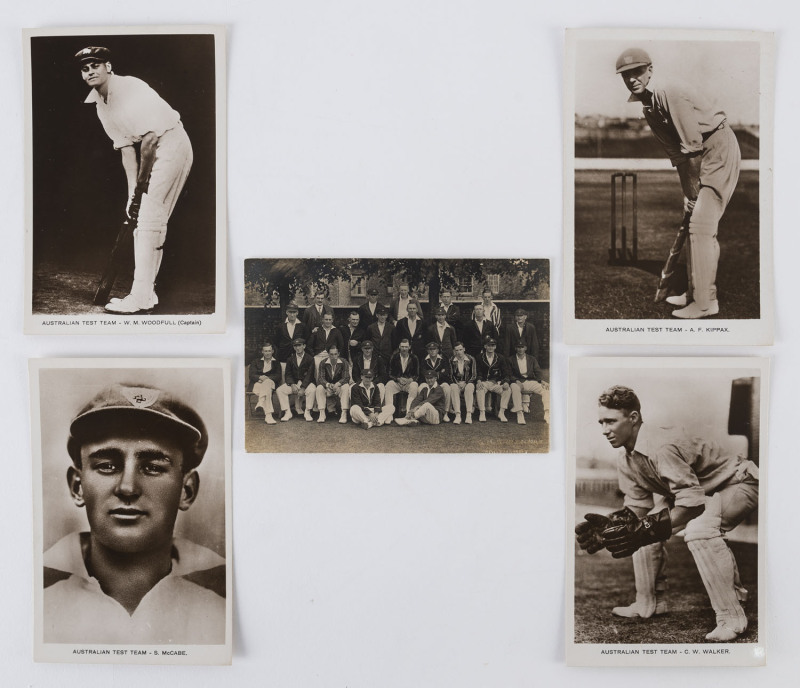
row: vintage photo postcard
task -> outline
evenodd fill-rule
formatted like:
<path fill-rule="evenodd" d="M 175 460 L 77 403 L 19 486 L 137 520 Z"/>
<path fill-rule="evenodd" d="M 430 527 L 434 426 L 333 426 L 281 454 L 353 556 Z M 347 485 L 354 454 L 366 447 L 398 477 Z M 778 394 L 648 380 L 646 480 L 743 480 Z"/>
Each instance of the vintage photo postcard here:
<path fill-rule="evenodd" d="M 23 32 L 25 99 L 26 198 L 25 203 L 26 241 L 25 332 L 29 334 L 210 333 L 225 331 L 226 279 L 226 75 L 225 28 L 210 26 L 155 26 L 52 29 L 30 29 Z"/>
<path fill-rule="evenodd" d="M 567 472 L 566 657 L 569 666 L 758 666 L 766 663 L 765 493 L 769 386 L 769 360 L 762 358 L 573 358 L 570 362 Z"/>
<path fill-rule="evenodd" d="M 549 452 L 550 394 L 550 273 L 547 259 L 369 259 L 250 259 L 245 262 L 245 447 L 248 452 L 404 453 Z"/>
<path fill-rule="evenodd" d="M 567 31 L 564 78 L 565 342 L 572 344 L 661 344 L 770 345 L 773 340 L 772 182 L 774 74 L 774 34 L 751 31 L 639 30 L 580 29 Z"/>
<path fill-rule="evenodd" d="M 230 366 L 226 359 L 33 359 L 29 361 L 34 485 L 34 660 L 53 662 L 160 664 L 230 664 L 232 655 L 232 584 Z"/>

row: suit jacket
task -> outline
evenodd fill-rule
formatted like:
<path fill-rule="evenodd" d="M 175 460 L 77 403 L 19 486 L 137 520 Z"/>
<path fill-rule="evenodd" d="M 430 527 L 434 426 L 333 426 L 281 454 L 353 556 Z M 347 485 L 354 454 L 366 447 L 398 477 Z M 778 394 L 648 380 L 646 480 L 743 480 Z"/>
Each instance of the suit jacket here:
<path fill-rule="evenodd" d="M 444 390 L 438 385 L 431 389 L 424 383 L 419 389 L 409 409 L 411 411 L 417 408 L 426 402 L 430 403 L 438 412 L 440 422 L 444 416 L 445 400 Z"/>
<path fill-rule="evenodd" d="M 339 354 L 344 355 L 344 341 L 340 331 L 333 326 L 326 337 L 326 331 L 320 326 L 318 330 L 311 335 L 308 341 L 307 348 L 311 350 L 312 355 L 316 355 L 322 351 L 326 351 L 328 347 L 335 343 L 338 347 Z"/>
<path fill-rule="evenodd" d="M 376 385 L 379 383 L 386 384 L 388 381 L 388 364 L 382 357 L 373 351 L 373 353 L 370 364 L 370 368 L 375 374 L 373 383 Z M 362 373 L 364 369 L 364 359 L 363 352 L 359 352 L 353 357 L 352 368 L 352 378 L 355 383 L 360 383 L 362 378 Z"/>
<path fill-rule="evenodd" d="M 421 359 L 427 354 L 425 347 L 426 341 L 426 331 L 423 321 L 419 318 L 416 319 L 416 327 L 412 336 L 409 326 L 409 322 L 407 317 L 400 319 L 396 324 L 394 335 L 394 349 L 398 348 L 399 344 L 402 339 L 408 339 L 411 344 L 412 352 Z"/>
<path fill-rule="evenodd" d="M 407 317 L 407 313 L 398 314 L 399 302 L 399 296 L 392 299 L 390 307 L 390 318 L 396 322 L 405 317 Z M 417 315 L 419 318 L 423 318 L 423 311 L 420 302 L 414 297 L 410 297 L 409 303 L 414 303 L 418 306 L 418 311 Z"/>
<path fill-rule="evenodd" d="M 484 350 L 483 343 L 486 337 L 490 336 L 499 342 L 499 335 L 495 326 L 488 320 L 484 318 L 483 325 L 483 332 L 479 332 L 475 320 L 470 320 L 463 328 L 462 337 L 466 352 L 477 359 L 481 356 Z"/>
<path fill-rule="evenodd" d="M 475 358 L 466 353 L 465 357 L 463 373 L 460 372 L 458 366 L 457 360 L 454 356 L 449 362 L 451 379 L 455 382 L 460 382 L 475 383 L 477 374 L 477 364 Z"/>
<path fill-rule="evenodd" d="M 522 341 L 527 345 L 526 353 L 538 359 L 539 347 L 538 339 L 535 328 L 530 322 L 525 323 L 521 337 L 516 322 L 505 325 L 502 340 L 502 353 L 509 358 L 515 357 L 516 353 L 515 349 L 518 342 Z"/>
<path fill-rule="evenodd" d="M 437 374 L 437 381 L 439 385 L 451 382 L 450 369 L 447 359 L 440 356 L 434 364 L 431 358 L 427 356 L 420 361 L 420 369 L 419 382 L 425 383 L 425 372 L 429 370 L 434 370 Z"/>
<path fill-rule="evenodd" d="M 282 372 L 280 362 L 274 358 L 272 359 L 271 368 L 268 372 L 264 372 L 264 361 L 263 357 L 257 359 L 250 364 L 249 369 L 249 384 L 248 391 L 252 391 L 253 386 L 259 379 L 260 375 L 265 375 L 274 382 L 276 389 L 281 383 L 281 378 Z"/>
<path fill-rule="evenodd" d="M 427 327 L 426 334 L 426 343 L 433 341 L 439 344 L 441 353 L 443 357 L 448 359 L 452 357 L 457 335 L 453 327 L 448 324 L 447 328 L 444 331 L 444 335 L 440 337 L 437 322 Z"/>
<path fill-rule="evenodd" d="M 526 353 L 525 358 L 527 365 L 527 373 L 524 375 L 520 372 L 519 363 L 515 355 L 507 359 L 509 366 L 509 373 L 512 381 L 524 381 L 533 380 L 542 383 L 542 372 L 539 366 L 536 358 Z"/>
<path fill-rule="evenodd" d="M 377 412 L 381 410 L 380 390 L 374 384 L 368 392 L 361 383 L 352 385 L 351 390 L 351 407 L 356 405 L 366 412 Z"/>
<path fill-rule="evenodd" d="M 307 338 L 307 331 L 304 325 L 298 319 L 295 324 L 294 334 L 290 337 L 285 320 L 280 325 L 278 329 L 277 344 L 277 357 L 280 362 L 285 363 L 294 353 L 292 343 L 293 337 L 300 337 Z"/>
<path fill-rule="evenodd" d="M 303 388 L 307 387 L 314 379 L 315 369 L 315 364 L 314 359 L 309 353 L 305 352 L 298 367 L 298 365 L 294 354 L 287 360 L 285 372 L 285 381 L 287 385 L 299 384 Z"/>
<path fill-rule="evenodd" d="M 322 327 L 322 317 L 326 314 L 334 315 L 334 312 L 332 308 L 326 304 L 323 304 L 323 310 L 321 316 L 317 311 L 316 306 L 313 304 L 305 308 L 302 318 L 302 322 L 305 327 L 307 335 L 310 336 L 315 327 Z"/>
<path fill-rule="evenodd" d="M 359 325 L 351 334 L 349 325 L 344 325 L 339 328 L 344 344 L 344 349 L 340 351 L 341 355 L 349 361 L 360 351 L 360 343 L 366 338 L 366 332 L 364 328 Z M 359 344 L 351 349 L 350 344 L 349 344 L 351 338 L 359 342 Z"/>
<path fill-rule="evenodd" d="M 377 322 L 370 325 L 367 329 L 367 338 L 371 340 L 375 346 L 375 350 L 384 360 L 388 364 L 394 350 L 394 325 L 387 321 L 384 328 L 383 334 L 380 333 Z"/>
<path fill-rule="evenodd" d="M 446 309 L 445 321 L 453 327 L 457 335 L 459 333 L 462 326 L 459 307 L 452 303 L 448 306 L 444 306 L 441 302 L 438 306 Z"/>
<path fill-rule="evenodd" d="M 334 384 L 338 382 L 345 384 L 349 384 L 350 371 L 347 361 L 339 357 L 336 362 L 335 366 L 332 366 L 329 359 L 324 360 L 320 364 L 317 376 L 317 385 L 324 385 L 328 383 Z"/>
<path fill-rule="evenodd" d="M 490 381 L 502 383 L 509 382 L 509 372 L 505 358 L 496 352 L 491 365 L 487 359 L 485 351 L 477 360 L 477 379 L 480 381 Z"/>
<path fill-rule="evenodd" d="M 419 375 L 419 359 L 412 353 L 409 354 L 409 359 L 405 373 L 401 368 L 401 357 L 399 351 L 393 354 L 390 360 L 389 367 L 389 375 L 391 379 L 396 381 L 402 377 L 410 378 L 416 380 Z"/>
<path fill-rule="evenodd" d="M 377 315 L 371 314 L 369 306 L 369 301 L 359 306 L 358 310 L 360 317 L 360 326 L 366 330 L 372 323 L 377 322 Z M 376 301 L 376 313 L 378 307 L 380 307 L 380 303 Z"/>

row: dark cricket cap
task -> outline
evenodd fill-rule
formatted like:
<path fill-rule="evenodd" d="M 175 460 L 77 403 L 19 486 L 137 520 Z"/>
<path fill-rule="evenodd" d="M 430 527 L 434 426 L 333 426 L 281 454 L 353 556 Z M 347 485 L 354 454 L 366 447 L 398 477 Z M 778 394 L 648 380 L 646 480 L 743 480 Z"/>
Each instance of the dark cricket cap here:
<path fill-rule="evenodd" d="M 440 345 L 436 342 L 435 341 L 431 341 L 426 345 L 426 349 L 430 350 L 435 349 L 440 349 Z"/>
<path fill-rule="evenodd" d="M 306 340 L 302 337 L 295 337 L 292 341 L 292 345 L 301 344 L 305 344 Z"/>
<path fill-rule="evenodd" d="M 528 314 L 526 310 L 522 308 L 517 308 L 515 311 L 514 316 L 518 316 L 522 315 L 527 316 Z"/>
<path fill-rule="evenodd" d="M 367 369 L 362 372 L 362 378 L 370 378 L 370 379 L 374 378 L 375 372 L 371 369 Z"/>
<path fill-rule="evenodd" d="M 293 303 L 290 303 L 286 308 L 287 313 L 291 311 L 298 312 L 299 310 L 297 305 Z"/>
<path fill-rule="evenodd" d="M 208 435 L 205 425 L 197 413 L 182 401 L 162 390 L 152 387 L 121 384 L 115 384 L 103 390 L 81 409 L 71 423 L 67 449 L 74 463 L 80 466 L 80 449 L 83 442 L 89 440 L 101 429 L 108 430 L 123 424 L 128 428 L 136 428 L 144 433 L 155 428 L 164 428 L 182 442 L 184 453 L 184 471 L 192 470 L 201 462 L 208 446 Z"/>
<path fill-rule="evenodd" d="M 424 374 L 425 378 L 433 377 L 437 377 L 438 374 L 436 370 L 430 369 L 425 369 Z"/>
<path fill-rule="evenodd" d="M 434 311 L 434 315 L 445 315 L 447 314 L 447 310 L 443 307 L 437 307 Z"/>
<path fill-rule="evenodd" d="M 527 346 L 525 342 L 521 340 L 515 345 L 515 349 L 522 349 L 527 350 Z"/>
<path fill-rule="evenodd" d="M 376 308 L 376 315 L 388 315 L 389 311 L 386 307 L 382 305 L 378 305 Z"/>
<path fill-rule="evenodd" d="M 367 290 L 367 294 L 370 295 L 378 295 L 379 293 L 378 289 L 374 288 L 371 288 Z"/>
<path fill-rule="evenodd" d="M 111 53 L 108 48 L 96 46 L 89 46 L 77 52 L 74 57 L 78 62 L 82 64 L 86 62 L 99 62 L 103 63 L 111 61 Z"/>
<path fill-rule="evenodd" d="M 616 72 L 618 74 L 631 69 L 652 64 L 650 57 L 647 52 L 639 48 L 629 48 L 622 53 L 618 58 L 616 62 Z"/>
<path fill-rule="evenodd" d="M 362 342 L 361 347 L 362 349 L 367 348 L 374 348 L 374 343 L 370 340 L 366 340 Z"/>
<path fill-rule="evenodd" d="M 487 337 L 484 341 L 484 345 L 493 344 L 491 345 L 496 345 L 497 343 L 495 339 L 491 337 Z"/>

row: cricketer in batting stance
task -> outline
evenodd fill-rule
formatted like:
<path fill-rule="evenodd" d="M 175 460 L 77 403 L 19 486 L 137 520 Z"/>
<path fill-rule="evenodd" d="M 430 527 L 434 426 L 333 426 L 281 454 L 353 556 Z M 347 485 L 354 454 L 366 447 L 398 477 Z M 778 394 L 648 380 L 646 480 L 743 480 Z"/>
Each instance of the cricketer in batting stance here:
<path fill-rule="evenodd" d="M 131 293 L 122 299 L 112 299 L 104 309 L 113 313 L 131 314 L 152 309 L 158 302 L 154 287 L 161 262 L 168 221 L 190 171 L 193 159 L 191 144 L 181 122 L 179 113 L 173 109 L 145 82 L 135 77 L 115 75 L 112 70 L 109 48 L 89 46 L 74 55 L 80 66 L 82 78 L 92 89 L 84 102 L 95 104 L 100 121 L 115 149 L 119 150 L 128 185 L 127 215 L 140 203 L 137 228 L 133 232 L 135 269 Z"/>
<path fill-rule="evenodd" d="M 737 140 L 726 120 L 726 114 L 705 94 L 685 84 L 660 82 L 653 78 L 653 66 L 649 55 L 643 49 L 631 48 L 623 52 L 616 61 L 616 69 L 630 93 L 629 102 L 641 101 L 645 119 L 679 175 L 684 197 L 684 220 L 664 268 L 656 299 L 661 301 L 666 294 L 666 287 L 686 238 L 688 224 L 687 259 L 690 283 L 686 293 L 667 298 L 667 303 L 682 307 L 671 314 L 679 318 L 700 318 L 717 314 L 719 310 L 716 289 L 716 275 L 719 257 L 718 225 L 738 182 L 741 156 Z"/>
<path fill-rule="evenodd" d="M 747 619 L 741 603 L 746 600 L 747 592 L 741 585 L 736 561 L 723 536 L 757 508 L 759 487 L 757 466 L 745 457 L 724 455 L 716 444 L 700 439 L 659 437 L 658 430 L 644 423 L 639 399 L 632 389 L 616 385 L 603 392 L 598 399 L 599 421 L 603 434 L 613 447 L 623 449 L 617 460 L 619 486 L 624 495 L 624 508 L 609 515 L 589 514 L 575 528 L 578 545 L 592 555 L 605 547 L 616 558 L 632 556 L 637 599 L 630 606 L 611 609 L 613 614 L 624 617 L 649 617 L 667 612 L 664 543 L 676 532 L 684 530 L 684 539 L 693 557 L 716 615 L 716 627 L 704 637 L 711 641 L 730 642 L 747 629 Z"/>

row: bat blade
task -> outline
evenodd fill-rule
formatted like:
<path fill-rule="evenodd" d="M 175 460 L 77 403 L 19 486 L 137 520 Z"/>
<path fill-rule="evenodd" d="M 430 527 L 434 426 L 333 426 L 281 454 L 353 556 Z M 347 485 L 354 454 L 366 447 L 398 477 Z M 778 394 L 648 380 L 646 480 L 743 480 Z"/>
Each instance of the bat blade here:
<path fill-rule="evenodd" d="M 126 246 L 131 243 L 132 237 L 136 224 L 134 220 L 130 219 L 126 219 L 123 223 L 118 233 L 110 254 L 106 267 L 99 280 L 94 297 L 94 304 L 99 305 L 106 305 L 110 294 L 121 266 Z"/>
<path fill-rule="evenodd" d="M 658 303 L 666 299 L 671 285 L 680 254 L 685 242 L 688 232 L 684 226 L 681 226 L 671 248 L 667 259 L 662 269 L 655 297 L 653 302 Z"/>

